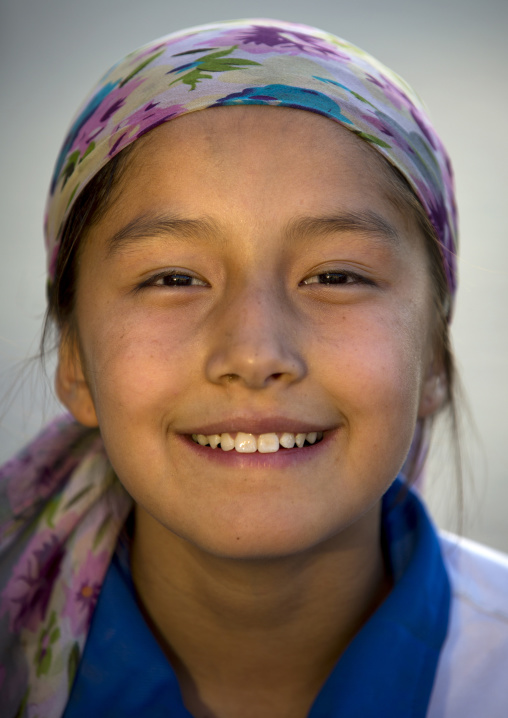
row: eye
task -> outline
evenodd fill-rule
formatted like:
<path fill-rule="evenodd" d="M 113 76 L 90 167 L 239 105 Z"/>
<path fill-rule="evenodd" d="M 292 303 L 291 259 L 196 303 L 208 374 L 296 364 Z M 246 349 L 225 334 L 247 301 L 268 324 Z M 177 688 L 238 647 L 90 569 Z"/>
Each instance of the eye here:
<path fill-rule="evenodd" d="M 172 288 L 198 286 L 209 286 L 206 281 L 186 272 L 177 270 L 172 270 L 159 273 L 151 277 L 140 285 L 140 288 L 151 287 L 165 287 Z"/>
<path fill-rule="evenodd" d="M 301 282 L 302 285 L 309 285 L 313 284 L 330 285 L 373 284 L 373 282 L 362 276 L 352 272 L 330 271 L 322 272 L 311 276 Z"/>

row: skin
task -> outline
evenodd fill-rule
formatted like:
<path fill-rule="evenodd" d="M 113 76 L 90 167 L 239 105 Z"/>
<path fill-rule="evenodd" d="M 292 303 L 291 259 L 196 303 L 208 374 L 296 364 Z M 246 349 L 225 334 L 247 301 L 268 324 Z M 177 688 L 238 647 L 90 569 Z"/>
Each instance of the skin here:
<path fill-rule="evenodd" d="M 252 107 L 205 110 L 168 122 L 139 140 L 110 209 L 88 233 L 80 256 L 75 315 L 78 342 L 63 341 L 57 377 L 58 396 L 80 422 L 100 428 L 113 468 L 137 504 L 131 567 L 142 609 L 177 672 L 187 707 L 197 717 L 304 717 L 335 661 L 390 588 L 380 545 L 380 501 L 406 457 L 417 420 L 436 412 L 445 398 L 444 380 L 432 347 L 433 326 L 432 295 L 425 244 L 414 224 L 387 199 L 384 169 L 367 145 L 335 123 L 314 113 L 280 108 Z M 287 460 L 278 454 L 241 456 L 195 446 L 188 437 L 199 430 L 264 431 L 300 422 L 324 431 L 324 442 Z M 286 233 L 291 220 L 373 212 L 394 231 L 389 236 L 372 229 L 344 228 Z M 135 219 L 162 216 L 208 221 L 213 227 L 156 232 L 153 228 L 121 242 L 117 234 Z M 166 286 L 160 274 L 176 268 L 191 286 Z M 325 272 L 340 273 L 342 284 L 321 284 L 314 280 Z"/>

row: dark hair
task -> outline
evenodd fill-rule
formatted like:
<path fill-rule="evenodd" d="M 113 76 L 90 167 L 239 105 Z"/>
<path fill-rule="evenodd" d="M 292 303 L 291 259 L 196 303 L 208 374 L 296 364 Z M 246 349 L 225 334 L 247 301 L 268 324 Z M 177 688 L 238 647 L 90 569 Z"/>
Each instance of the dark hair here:
<path fill-rule="evenodd" d="M 92 178 L 79 195 L 65 223 L 53 281 L 47 287 L 48 305 L 44 321 L 41 342 L 41 357 L 45 356 L 51 334 L 54 348 L 65 338 L 70 339 L 77 338 L 76 328 L 73 317 L 77 277 L 80 255 L 88 230 L 102 218 L 112 204 L 126 169 L 127 162 L 134 145 L 130 145 L 113 158 Z M 388 200 L 403 214 L 410 214 L 424 238 L 427 250 L 433 290 L 433 300 L 435 316 L 434 341 L 436 353 L 445 373 L 447 388 L 446 400 L 439 413 L 446 409 L 449 413 L 457 474 L 462 478 L 456 400 L 457 377 L 449 330 L 450 296 L 445 273 L 440 245 L 436 232 L 419 200 L 403 175 L 365 142 L 360 140 L 365 149 L 381 168 L 387 181 L 385 188 Z M 411 449 L 402 470 L 409 484 L 417 480 L 427 457 L 435 416 L 431 416 L 418 423 Z"/>
<path fill-rule="evenodd" d="M 64 334 L 68 336 L 75 331 L 73 317 L 78 266 L 82 248 L 88 231 L 100 221 L 111 205 L 115 197 L 115 193 L 125 172 L 127 161 L 133 149 L 133 145 L 129 145 L 107 163 L 87 184 L 77 198 L 64 226 L 53 281 L 47 281 L 47 309 L 44 319 L 40 345 L 40 353 L 43 358 L 53 337 L 51 349 L 56 349 Z"/>

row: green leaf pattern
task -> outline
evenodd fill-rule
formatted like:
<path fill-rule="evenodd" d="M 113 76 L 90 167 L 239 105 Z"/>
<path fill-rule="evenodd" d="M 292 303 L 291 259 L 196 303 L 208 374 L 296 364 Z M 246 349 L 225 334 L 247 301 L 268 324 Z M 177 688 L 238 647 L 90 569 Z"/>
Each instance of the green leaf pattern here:
<path fill-rule="evenodd" d="M 238 46 L 234 46 L 226 50 L 212 52 L 191 63 L 192 69 L 187 69 L 190 65 L 184 65 L 171 71 L 174 72 L 184 71 L 183 75 L 170 83 L 170 86 L 180 82 L 189 85 L 191 90 L 195 90 L 198 83 L 203 80 L 207 79 L 211 79 L 213 75 L 208 73 L 218 73 L 236 70 L 244 66 L 253 66 L 261 64 L 251 60 L 240 58 L 227 58 Z M 179 53 L 179 55 L 184 55 L 188 53 Z M 192 54 L 197 52 L 195 49 Z"/>

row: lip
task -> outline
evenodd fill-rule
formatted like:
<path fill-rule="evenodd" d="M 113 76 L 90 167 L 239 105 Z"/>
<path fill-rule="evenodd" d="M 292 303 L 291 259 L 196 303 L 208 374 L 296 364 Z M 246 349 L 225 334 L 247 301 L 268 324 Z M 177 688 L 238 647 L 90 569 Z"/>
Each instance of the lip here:
<path fill-rule="evenodd" d="M 299 448 L 281 449 L 272 453 L 262 453 L 258 452 L 248 453 L 242 453 L 234 450 L 226 452 L 219 448 L 213 449 L 208 446 L 202 446 L 194 442 L 189 434 L 176 434 L 177 438 L 185 445 L 186 449 L 200 461 L 205 461 L 210 464 L 219 464 L 225 467 L 230 467 L 238 470 L 243 469 L 285 469 L 299 464 L 317 459 L 328 447 L 338 429 L 324 431 L 322 440 L 315 444 Z M 213 433 L 224 433 L 218 431 Z M 259 433 L 251 431 L 250 433 Z"/>
<path fill-rule="evenodd" d="M 281 416 L 259 417 L 238 416 L 203 425 L 196 426 L 178 433 L 187 435 L 196 434 L 209 435 L 227 433 L 234 434 L 241 432 L 253 434 L 276 433 L 282 433 L 287 432 L 296 434 L 299 433 L 324 432 L 329 431 L 332 427 L 317 423 L 313 423 Z"/>

